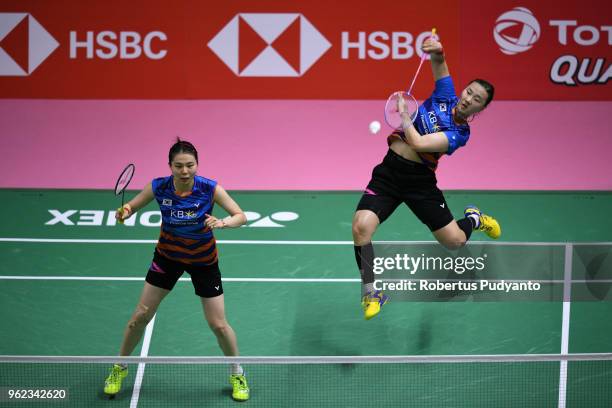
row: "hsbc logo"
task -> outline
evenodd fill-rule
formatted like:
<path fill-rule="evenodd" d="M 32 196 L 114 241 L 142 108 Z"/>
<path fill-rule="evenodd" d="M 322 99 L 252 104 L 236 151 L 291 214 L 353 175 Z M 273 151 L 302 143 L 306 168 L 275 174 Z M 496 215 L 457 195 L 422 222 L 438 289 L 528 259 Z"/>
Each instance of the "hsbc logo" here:
<path fill-rule="evenodd" d="M 0 76 L 28 76 L 50 55 L 55 51 L 59 44 L 40 24 L 33 16 L 27 13 L 0 13 Z"/>
<path fill-rule="evenodd" d="M 303 75 L 332 45 L 302 14 L 294 13 L 240 13 L 230 20 L 222 29 L 207 45 L 227 66 L 232 72 L 241 77 L 298 77 Z"/>

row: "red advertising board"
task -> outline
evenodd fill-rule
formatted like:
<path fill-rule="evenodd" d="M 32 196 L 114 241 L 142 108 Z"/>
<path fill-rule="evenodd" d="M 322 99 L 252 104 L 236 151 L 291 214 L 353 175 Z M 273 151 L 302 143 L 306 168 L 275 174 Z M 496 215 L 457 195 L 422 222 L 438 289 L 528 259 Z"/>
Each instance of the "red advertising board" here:
<path fill-rule="evenodd" d="M 612 76 L 611 56 L 612 46 L 612 3 L 608 1 L 561 1 L 549 0 L 518 2 L 509 0 L 489 2 L 474 0 L 462 0 L 460 32 L 462 39 L 460 45 L 461 65 L 465 68 L 463 74 L 467 68 L 496 84 L 502 99 L 543 100 L 612 100 L 612 89 L 608 83 Z"/>
<path fill-rule="evenodd" d="M 317 0 L 288 2 L 239 0 L 228 2 L 185 0 L 82 1 L 70 0 L 43 2 L 32 0 L 4 0 L 0 6 L 0 98 L 178 99 L 383 99 L 392 91 L 409 86 L 420 59 L 419 47 L 432 27 L 436 27 L 444 45 L 450 70 L 459 86 L 472 77 L 482 77 L 495 83 L 498 99 L 551 100 L 612 100 L 607 76 L 612 75 L 605 57 L 609 55 L 612 33 L 608 20 L 610 7 L 602 1 L 589 1 L 589 6 L 572 2 L 532 1 L 519 4 L 512 1 L 490 2 L 482 0 L 441 0 L 433 3 L 361 0 L 332 2 Z M 427 97 L 432 87 L 430 73 L 425 68 L 416 83 L 415 93 L 418 98 Z"/>

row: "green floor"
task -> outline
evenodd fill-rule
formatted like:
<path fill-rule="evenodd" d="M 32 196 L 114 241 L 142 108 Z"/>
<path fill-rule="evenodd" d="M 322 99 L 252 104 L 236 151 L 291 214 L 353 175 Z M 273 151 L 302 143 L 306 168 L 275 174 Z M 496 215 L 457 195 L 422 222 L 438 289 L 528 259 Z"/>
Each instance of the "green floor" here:
<path fill-rule="evenodd" d="M 236 192 L 232 195 L 244 210 L 272 217 L 278 227 L 248 227 L 217 232 L 223 277 L 240 279 L 224 281 L 227 315 L 238 336 L 243 356 L 514 354 L 559 353 L 561 349 L 562 302 L 390 302 L 380 317 L 364 323 L 359 308 L 359 284 L 355 282 L 313 282 L 247 281 L 243 278 L 358 278 L 351 242 L 351 218 L 360 194 L 343 192 Z M 0 355 L 116 355 L 126 321 L 136 304 L 143 280 L 111 280 L 120 277 L 144 278 L 160 227 L 140 224 L 155 221 L 155 215 L 137 219 L 135 226 L 107 225 L 109 214 L 118 204 L 111 192 L 0 190 L 0 198 L 5 206 L 0 237 L 14 239 L 0 241 L 0 276 L 97 278 L 93 280 L 0 279 Z M 532 363 L 526 364 L 480 366 L 476 365 L 320 366 L 253 366 L 249 370 L 254 395 L 248 406 L 362 406 L 362 397 L 380 391 L 387 406 L 399 406 L 398 401 L 411 401 L 414 407 L 557 406 L 559 363 Z M 464 205 L 473 203 L 492 213 L 502 224 L 504 242 L 612 242 L 612 193 L 508 192 L 450 192 L 446 194 L 450 207 L 458 217 Z M 213 356 L 221 354 L 207 326 L 190 282 L 180 282 L 158 310 L 148 355 L 155 356 Z M 229 403 L 225 387 L 225 368 L 181 366 L 171 373 L 179 385 L 162 393 L 152 391 L 165 381 L 163 366 L 147 365 L 140 406 L 157 406 L 164 400 L 171 406 L 215 406 Z M 610 339 L 612 335 L 611 302 L 572 302 L 568 348 L 571 353 L 611 352 Z M 611 364 L 571 363 L 568 378 L 567 407 L 582 407 L 586 397 L 590 407 L 609 407 L 612 403 L 608 384 L 612 378 Z M 402 207 L 380 228 L 375 238 L 380 241 L 432 241 L 431 233 L 406 208 Z M 69 403 L 73 406 L 108 404 L 98 392 L 107 367 L 92 366 L 79 375 L 80 383 Z M 574 279 L 580 279 L 595 266 L 601 271 L 597 278 L 611 278 L 609 248 L 599 252 L 598 248 L 575 251 Z M 131 387 L 111 403 L 116 406 L 129 406 Z M 355 401 L 337 401 L 339 381 Z M 289 211 L 299 214 L 296 221 L 283 221 L 273 215 Z M 204 387 L 212 392 L 195 391 L 199 377 L 211 377 Z M 7 369 L 0 370 L 0 387 L 10 384 Z M 484 234 L 474 233 L 473 241 L 488 241 Z M 309 388 L 301 387 L 316 380 L 323 383 Z M 153 205 L 139 213 L 157 210 Z M 122 243 L 114 240 L 145 240 Z M 516 273 L 529 276 L 529 270 Z"/>

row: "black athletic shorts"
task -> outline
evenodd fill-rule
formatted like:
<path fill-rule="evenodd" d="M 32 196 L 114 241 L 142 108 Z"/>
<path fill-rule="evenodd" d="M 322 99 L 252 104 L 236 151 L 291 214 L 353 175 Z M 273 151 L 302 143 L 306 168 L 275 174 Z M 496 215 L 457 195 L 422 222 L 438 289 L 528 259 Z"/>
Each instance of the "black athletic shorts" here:
<path fill-rule="evenodd" d="M 200 266 L 196 266 L 178 262 L 166 258 L 156 250 L 152 262 L 146 277 L 146 282 L 154 286 L 168 290 L 172 290 L 178 280 L 184 272 L 189 273 L 195 290 L 196 295 L 206 298 L 211 298 L 223 294 L 220 270 L 217 263 L 210 265 Z"/>
<path fill-rule="evenodd" d="M 454 219 L 442 193 L 438 188 L 435 173 L 423 164 L 408 160 L 389 150 L 382 162 L 373 169 L 372 177 L 357 206 L 357 210 L 369 210 L 375 212 L 381 224 L 389 217 L 402 202 L 406 204 L 418 218 L 422 222 L 428 226 L 431 231 L 435 231 L 449 224 Z"/>

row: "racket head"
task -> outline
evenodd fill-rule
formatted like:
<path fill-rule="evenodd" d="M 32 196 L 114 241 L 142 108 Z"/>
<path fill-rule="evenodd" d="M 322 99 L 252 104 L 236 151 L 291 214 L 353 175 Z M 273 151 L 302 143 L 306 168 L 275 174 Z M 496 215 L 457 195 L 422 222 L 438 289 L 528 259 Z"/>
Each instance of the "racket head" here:
<path fill-rule="evenodd" d="M 135 171 L 135 165 L 130 163 L 124 169 L 118 178 L 115 187 L 114 191 L 116 196 L 117 196 L 123 193 L 131 181 Z"/>
<path fill-rule="evenodd" d="M 402 91 L 397 91 L 390 95 L 385 105 L 384 115 L 386 123 L 392 128 L 395 129 L 401 128 L 402 121 L 398 107 L 400 96 L 403 98 L 406 106 L 406 110 L 409 114 L 412 122 L 414 122 L 418 114 L 418 103 L 412 94 Z"/>

